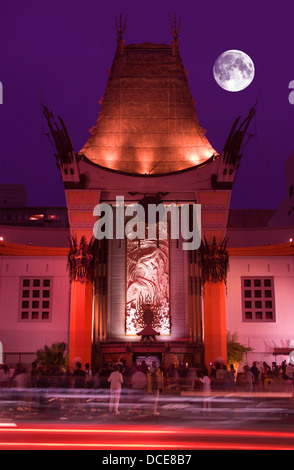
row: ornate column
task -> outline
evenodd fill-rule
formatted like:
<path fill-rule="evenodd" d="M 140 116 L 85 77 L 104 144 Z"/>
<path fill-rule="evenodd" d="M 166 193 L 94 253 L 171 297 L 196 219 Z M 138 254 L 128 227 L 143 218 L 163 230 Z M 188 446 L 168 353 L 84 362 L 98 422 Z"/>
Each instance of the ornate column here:
<path fill-rule="evenodd" d="M 212 243 L 208 245 L 206 238 L 199 249 L 200 253 L 199 261 L 203 288 L 204 332 L 205 362 L 207 368 L 211 362 L 214 362 L 218 357 L 222 357 L 226 363 L 227 357 L 226 332 L 226 280 L 228 265 L 228 254 L 226 246 L 226 238 L 221 244 L 217 244 L 216 240 L 214 237 Z"/>
<path fill-rule="evenodd" d="M 189 339 L 193 342 L 201 344 L 202 342 L 202 317 L 201 294 L 201 278 L 199 274 L 198 250 L 189 250 L 188 253 L 188 309 L 189 331 Z"/>
<path fill-rule="evenodd" d="M 108 242 L 105 238 L 97 242 L 99 246 L 95 252 L 95 259 L 93 275 L 93 343 L 96 345 L 106 340 L 107 334 L 107 294 L 108 290 L 107 281 L 108 247 Z"/>
<path fill-rule="evenodd" d="M 71 245 L 68 257 L 68 264 L 70 272 L 71 288 L 71 300 L 69 338 L 69 361 L 71 366 L 77 358 L 84 363 L 91 363 L 92 349 L 92 316 L 93 290 L 92 286 L 95 261 L 95 249 L 96 243 L 92 240 L 88 243 L 83 236 L 78 244 L 75 238 L 71 240 Z"/>

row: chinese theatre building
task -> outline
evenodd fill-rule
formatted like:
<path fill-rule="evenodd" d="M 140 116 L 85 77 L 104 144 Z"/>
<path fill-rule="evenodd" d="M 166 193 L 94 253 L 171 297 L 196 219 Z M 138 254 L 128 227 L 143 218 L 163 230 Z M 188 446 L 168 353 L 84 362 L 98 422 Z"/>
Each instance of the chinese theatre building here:
<path fill-rule="evenodd" d="M 167 366 L 176 361 L 186 365 L 209 363 L 221 356 L 226 362 L 226 288 L 228 261 L 226 235 L 232 187 L 241 157 L 240 148 L 248 126 L 255 111 L 254 107 L 245 120 L 235 121 L 224 148 L 220 153 L 212 147 L 199 123 L 187 78 L 187 74 L 180 55 L 176 28 L 172 27 L 172 40 L 170 45 L 149 43 L 125 45 L 122 29 L 120 24 L 117 28 L 117 46 L 97 121 L 87 142 L 78 152 L 74 150 L 62 118 L 55 119 L 43 103 L 43 109 L 55 148 L 55 155 L 65 188 L 71 244 L 66 249 L 54 248 L 56 257 L 66 255 L 70 275 L 68 344 L 71 364 L 78 358 L 98 367 L 109 360 L 124 359 L 130 364 L 143 359 Z M 124 225 L 130 220 L 130 211 L 138 203 L 146 210 L 151 205 L 162 205 L 180 208 L 189 205 L 189 227 L 193 226 L 193 208 L 197 204 L 201 205 L 201 247 L 184 249 L 187 238 L 180 229 L 178 237 L 171 237 L 171 215 L 167 210 L 168 216 L 163 229 L 167 235 L 136 238 L 130 237 L 117 225 L 123 209 Z M 100 218 L 106 215 L 107 206 L 112 217 L 112 235 L 104 227 L 109 236 L 100 239 L 93 237 L 93 230 Z M 104 208 L 104 214 L 95 212 L 98 206 Z M 42 256 L 42 251 L 35 248 L 35 256 Z M 149 222 L 143 220 L 145 230 Z M 123 208 L 117 202 L 122 200 L 124 204 Z"/>
<path fill-rule="evenodd" d="M 90 138 L 78 153 L 74 152 L 62 120 L 58 126 L 44 105 L 44 112 L 56 146 L 56 153 L 65 189 L 72 243 L 69 258 L 71 274 L 69 350 L 71 362 L 78 356 L 85 362 L 103 363 L 118 357 L 133 363 L 137 358 L 150 357 L 166 366 L 175 356 L 183 364 L 208 363 L 221 355 L 226 360 L 226 322 L 225 291 L 227 256 L 225 239 L 232 186 L 239 160 L 240 145 L 252 115 L 240 126 L 237 121 L 221 154 L 212 148 L 198 120 L 185 69 L 180 56 L 177 33 L 174 27 L 171 45 L 147 43 L 125 45 L 122 28 L 117 28 L 117 47 L 97 121 L 91 130 Z M 118 211 L 117 198 L 122 198 L 126 208 L 139 203 L 145 208 L 150 204 L 201 205 L 201 226 L 203 243 L 200 250 L 184 250 L 182 233 L 177 240 L 170 237 L 170 219 L 166 225 L 166 238 L 130 239 L 124 235 L 94 239 L 93 228 L 98 219 L 93 208 L 102 204 L 110 206 L 116 221 Z"/>

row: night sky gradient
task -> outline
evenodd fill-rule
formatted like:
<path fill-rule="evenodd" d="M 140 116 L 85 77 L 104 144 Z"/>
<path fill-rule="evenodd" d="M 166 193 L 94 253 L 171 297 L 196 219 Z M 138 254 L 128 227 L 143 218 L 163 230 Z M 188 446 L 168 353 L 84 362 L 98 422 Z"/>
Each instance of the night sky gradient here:
<path fill-rule="evenodd" d="M 116 50 L 115 15 L 128 15 L 125 39 L 126 44 L 148 42 L 171 44 L 169 15 L 181 15 L 180 52 L 186 69 L 192 94 L 196 101 L 196 109 L 200 124 L 207 130 L 206 136 L 214 148 L 221 152 L 235 118 L 241 114 L 245 118 L 259 95 L 256 118 L 252 121 L 249 132 L 254 134 L 244 150 L 232 195 L 232 208 L 277 208 L 286 194 L 284 166 L 286 160 L 294 149 L 294 106 L 289 103 L 289 82 L 294 79 L 294 0 L 275 2 L 260 0 L 242 2 L 235 0 L 181 0 L 118 1 L 80 0 L 0 0 L 0 80 L 3 85 L 3 103 L 0 107 L 0 129 L 1 149 L 0 183 L 26 183 L 30 205 L 60 206 L 65 204 L 64 189 L 50 143 L 43 133 L 48 131 L 40 105 L 42 93 L 45 103 L 55 116 L 59 115 L 64 119 L 76 153 L 80 150 L 89 137 L 89 130 L 96 122 L 100 108 L 99 101 L 104 93 L 110 67 Z M 251 85 L 241 92 L 233 93 L 223 90 L 216 84 L 212 73 L 214 62 L 220 54 L 229 49 L 242 50 L 252 58 L 255 66 L 255 78 Z"/>

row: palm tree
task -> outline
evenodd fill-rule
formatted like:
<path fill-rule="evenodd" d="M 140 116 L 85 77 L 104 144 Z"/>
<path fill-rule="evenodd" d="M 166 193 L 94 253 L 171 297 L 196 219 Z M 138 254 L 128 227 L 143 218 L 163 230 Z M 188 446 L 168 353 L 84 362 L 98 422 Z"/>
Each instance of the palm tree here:
<path fill-rule="evenodd" d="M 228 331 L 227 334 L 227 360 L 228 364 L 233 364 L 236 371 L 237 373 L 237 370 L 240 364 L 244 361 L 244 357 L 247 353 L 252 351 L 252 347 L 246 347 L 237 341 L 238 340 L 238 336 L 236 332 L 232 334 Z"/>
<path fill-rule="evenodd" d="M 62 342 L 57 342 L 52 344 L 50 348 L 46 345 L 42 348 L 36 351 L 36 360 L 40 365 L 53 366 L 66 367 L 68 364 L 68 358 L 67 347 L 66 343 Z"/>

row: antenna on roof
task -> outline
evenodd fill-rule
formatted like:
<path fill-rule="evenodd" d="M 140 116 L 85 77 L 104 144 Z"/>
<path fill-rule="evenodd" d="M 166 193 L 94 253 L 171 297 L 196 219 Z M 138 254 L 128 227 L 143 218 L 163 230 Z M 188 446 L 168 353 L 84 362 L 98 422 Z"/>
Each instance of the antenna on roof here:
<path fill-rule="evenodd" d="M 173 21 L 169 15 L 170 20 L 170 24 L 172 35 L 174 41 L 178 41 L 179 37 L 179 34 L 181 22 L 181 18 L 180 18 L 178 23 L 177 21 L 176 14 L 174 14 L 174 18 Z"/>
<path fill-rule="evenodd" d="M 122 13 L 121 15 L 120 13 L 119 22 L 115 16 L 116 26 L 117 38 L 119 41 L 123 40 L 123 38 L 125 34 L 126 25 L 127 15 L 126 17 L 124 21 L 123 21 L 122 17 Z"/>

